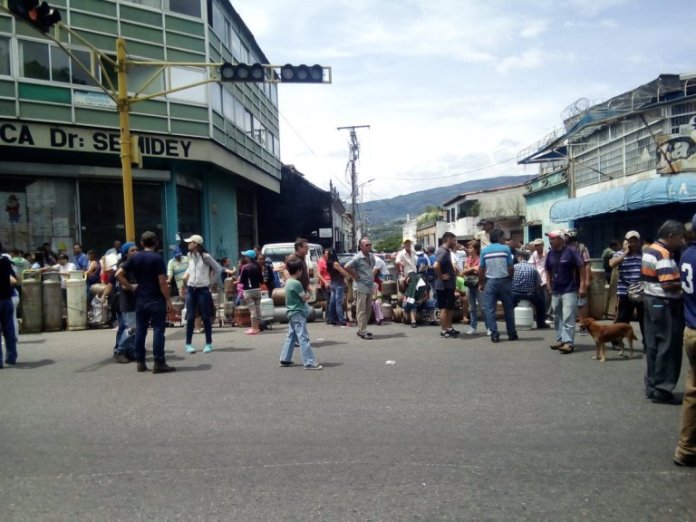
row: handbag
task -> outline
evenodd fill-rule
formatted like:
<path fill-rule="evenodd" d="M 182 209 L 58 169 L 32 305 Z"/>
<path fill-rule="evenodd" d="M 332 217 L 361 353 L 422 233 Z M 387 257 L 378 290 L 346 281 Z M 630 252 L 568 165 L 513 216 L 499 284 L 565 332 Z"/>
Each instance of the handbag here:
<path fill-rule="evenodd" d="M 634 303 L 642 303 L 644 300 L 644 285 L 643 281 L 639 281 L 629 285 L 627 290 L 628 294 L 629 300 Z"/>
<path fill-rule="evenodd" d="M 465 276 L 464 281 L 464 285 L 467 287 L 472 288 L 477 287 L 479 283 L 479 279 L 477 275 L 468 275 L 470 276 Z"/>

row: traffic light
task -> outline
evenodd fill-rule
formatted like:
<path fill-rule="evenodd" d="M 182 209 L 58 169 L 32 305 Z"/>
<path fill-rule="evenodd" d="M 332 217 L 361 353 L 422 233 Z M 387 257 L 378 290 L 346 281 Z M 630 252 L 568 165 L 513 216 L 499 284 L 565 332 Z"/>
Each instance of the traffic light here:
<path fill-rule="evenodd" d="M 324 78 L 323 67 L 317 64 L 310 66 L 304 64 L 295 66 L 296 65 L 287 64 L 281 67 L 280 76 L 281 82 L 300 83 L 324 83 Z"/>
<path fill-rule="evenodd" d="M 256 63 L 254 64 L 247 64 L 241 63 L 237 64 L 225 63 L 220 66 L 220 79 L 224 82 L 264 82 L 266 79 L 264 65 Z"/>
<path fill-rule="evenodd" d="M 17 16 L 44 33 L 48 32 L 52 26 L 61 20 L 60 12 L 56 9 L 52 8 L 48 3 L 44 1 L 40 3 L 38 0 L 8 0 L 8 10 Z"/>

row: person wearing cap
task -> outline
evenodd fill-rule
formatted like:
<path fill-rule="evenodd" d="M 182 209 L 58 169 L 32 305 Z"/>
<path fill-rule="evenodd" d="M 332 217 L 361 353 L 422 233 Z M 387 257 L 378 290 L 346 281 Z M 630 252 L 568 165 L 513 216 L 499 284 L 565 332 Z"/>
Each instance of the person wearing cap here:
<path fill-rule="evenodd" d="M 550 286 L 548 280 L 548 275 L 545 268 L 546 252 L 543 238 L 536 238 L 531 242 L 532 252 L 530 256 L 529 263 L 533 265 L 539 274 L 541 279 L 541 287 L 545 302 L 545 317 L 548 325 L 552 322 L 551 295 Z"/>
<path fill-rule="evenodd" d="M 215 259 L 204 249 L 202 236 L 195 234 L 184 240 L 187 244 L 189 253 L 187 270 L 184 276 L 186 287 L 185 305 L 187 313 L 185 350 L 188 353 L 195 353 L 196 349 L 192 344 L 194 325 L 197 309 L 202 319 L 205 333 L 205 344 L 203 352 L 208 353 L 212 351 L 212 318 L 214 311 L 214 304 L 210 289 L 211 285 L 217 286 L 221 280 L 222 269 Z"/>
<path fill-rule="evenodd" d="M 491 244 L 481 250 L 479 272 L 479 288 L 483 293 L 485 304 L 485 312 L 487 316 L 487 325 L 491 332 L 490 338 L 493 343 L 498 343 L 500 339 L 495 314 L 497 301 L 501 301 L 503 307 L 508 338 L 511 342 L 519 339 L 515 326 L 512 284 L 512 279 L 514 272 L 513 256 L 510 247 L 501 243 L 504 236 L 503 230 L 495 229 L 490 234 Z"/>
<path fill-rule="evenodd" d="M 577 237 L 578 234 L 577 229 L 566 229 L 566 245 L 579 253 L 583 261 L 583 268 L 586 284 L 586 288 L 580 288 L 578 302 L 578 306 L 577 317 L 580 319 L 588 317 L 589 310 L 587 294 L 587 286 L 589 286 L 591 279 L 591 273 L 590 256 L 589 251 L 583 243 L 579 243 Z M 578 328 L 578 335 L 587 336 L 589 332 L 585 326 L 581 324 Z"/>
<path fill-rule="evenodd" d="M 250 312 L 251 327 L 244 332 L 248 335 L 257 335 L 260 331 L 260 323 L 261 285 L 263 282 L 263 276 L 261 268 L 256 261 L 256 252 L 251 249 L 241 252 L 243 259 L 243 265 L 240 271 L 240 277 L 239 282 L 242 286 L 243 290 L 243 299 Z"/>
<path fill-rule="evenodd" d="M 585 295 L 587 286 L 586 273 L 584 269 L 584 261 L 577 251 L 566 246 L 566 233 L 561 230 L 555 230 L 545 234 L 549 239 L 551 249 L 548 251 L 545 263 L 545 267 L 549 280 L 552 296 L 552 303 L 556 341 L 549 347 L 564 354 L 568 354 L 574 351 L 575 326 L 577 310 L 578 294 Z"/>
<path fill-rule="evenodd" d="M 478 240 L 482 249 L 491 244 L 490 238 L 490 234 L 494 228 L 494 222 L 489 219 L 481 219 L 476 225 L 483 228 L 474 234 L 474 239 Z"/>
<path fill-rule="evenodd" d="M 618 267 L 618 277 L 616 289 L 617 301 L 617 312 L 615 322 L 630 323 L 636 313 L 641 333 L 641 338 L 645 340 L 644 325 L 644 310 L 643 303 L 632 301 L 628 295 L 628 287 L 632 284 L 639 282 L 641 278 L 642 254 L 640 233 L 631 229 L 625 236 L 626 246 L 621 250 L 616 252 L 609 261 L 609 267 L 613 269 Z"/>
<path fill-rule="evenodd" d="M 685 226 L 677 220 L 667 220 L 658 231 L 658 240 L 649 247 L 643 250 L 641 273 L 644 286 L 644 319 L 646 363 L 645 390 L 646 397 L 656 403 L 677 403 L 673 393 L 681 371 L 684 319 L 684 312 L 682 300 L 682 283 L 679 269 L 673 255 L 680 250 L 685 232 Z M 687 277 L 683 283 L 686 288 L 693 288 Z"/>
<path fill-rule="evenodd" d="M 403 247 L 397 254 L 395 262 L 399 276 L 399 287 L 402 292 L 405 290 L 409 283 L 410 274 L 417 272 L 417 259 L 416 254 L 412 247 L 413 243 L 410 238 L 405 238 L 403 242 Z"/>
<path fill-rule="evenodd" d="M 682 405 L 680 434 L 673 458 L 675 464 L 681 466 L 696 466 L 696 293 L 694 293 L 694 274 L 696 270 L 696 242 L 694 242 L 694 233 L 696 229 L 696 213 L 692 219 L 691 228 L 689 232 L 691 242 L 682 255 L 680 260 L 685 322 L 683 337 L 684 350 L 689 365 L 687 377 L 684 388 L 684 397 Z"/>
<path fill-rule="evenodd" d="M 136 326 L 136 312 L 137 308 L 136 295 L 134 291 L 125 289 L 116 277 L 115 287 L 119 302 L 118 311 L 118 326 L 115 343 L 113 357 L 116 362 L 122 364 L 132 362 L 135 358 L 134 345 Z M 137 246 L 134 242 L 127 242 L 121 246 L 119 268 L 129 259 L 136 255 L 138 251 Z M 133 274 L 126 274 L 126 278 L 132 286 L 138 288 Z"/>
<path fill-rule="evenodd" d="M 155 251 L 158 243 L 158 238 L 154 232 L 146 231 L 141 235 L 141 243 L 144 250 L 130 258 L 118 269 L 115 275 L 123 289 L 136 293 L 136 311 L 135 358 L 138 373 L 148 371 L 145 360 L 145 342 L 149 325 L 153 328 L 153 355 L 154 361 L 153 374 L 176 372 L 176 368 L 167 365 L 165 354 L 165 331 L 167 310 L 171 308 L 170 292 L 166 276 L 166 267 L 163 257 Z M 130 273 L 137 283 L 131 283 L 128 279 Z"/>
<path fill-rule="evenodd" d="M 188 257 L 183 255 L 181 248 L 177 247 L 172 254 L 172 258 L 168 261 L 167 270 L 167 277 L 170 284 L 174 283 L 180 296 L 184 296 L 184 277 L 188 268 Z"/>

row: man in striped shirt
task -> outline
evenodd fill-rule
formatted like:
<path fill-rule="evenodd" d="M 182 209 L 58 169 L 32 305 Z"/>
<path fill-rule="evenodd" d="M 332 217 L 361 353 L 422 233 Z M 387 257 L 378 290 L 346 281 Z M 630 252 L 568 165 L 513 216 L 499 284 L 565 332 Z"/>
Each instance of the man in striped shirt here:
<path fill-rule="evenodd" d="M 497 300 L 501 301 L 503 306 L 508 337 L 511 341 L 519 339 L 515 328 L 512 288 L 512 277 L 514 273 L 512 252 L 508 246 L 500 244 L 503 234 L 502 230 L 496 229 L 491 232 L 490 237 L 491 244 L 481 250 L 479 272 L 479 286 L 483 294 L 486 305 L 487 323 L 491 331 L 491 341 L 495 343 L 499 342 L 499 335 L 495 315 Z"/>
<path fill-rule="evenodd" d="M 644 317 L 646 360 L 645 391 L 646 397 L 657 403 L 675 403 L 673 391 L 676 386 L 681 368 L 684 319 L 682 300 L 680 274 L 672 254 L 682 246 L 685 229 L 682 223 L 674 220 L 667 220 L 658 231 L 658 240 L 643 251 L 641 272 L 644 283 Z"/>
<path fill-rule="evenodd" d="M 628 296 L 628 287 L 641 280 L 642 255 L 641 246 L 641 236 L 637 231 L 631 230 L 625 234 L 626 248 L 615 253 L 609 261 L 609 268 L 618 267 L 617 295 L 618 301 L 618 308 L 615 322 L 630 323 L 634 315 L 634 310 L 637 315 L 642 338 L 645 339 L 644 324 L 644 310 L 643 303 L 631 301 Z"/>

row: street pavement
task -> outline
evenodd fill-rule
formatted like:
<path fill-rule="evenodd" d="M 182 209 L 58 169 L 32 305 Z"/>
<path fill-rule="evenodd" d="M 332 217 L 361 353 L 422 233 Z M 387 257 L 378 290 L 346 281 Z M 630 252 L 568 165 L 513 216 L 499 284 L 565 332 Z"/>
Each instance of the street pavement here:
<path fill-rule="evenodd" d="M 397 323 L 373 327 L 374 341 L 359 340 L 355 328 L 337 328 L 314 322 L 308 327 L 322 371 L 277 367 L 286 326 L 280 325 L 255 337 L 235 328 L 214 328 L 214 353 L 185 355 L 183 328 L 167 329 L 167 361 L 178 368 L 176 374 L 138 374 L 134 364 L 122 365 L 112 362 L 113 331 L 99 330 L 22 335 L 17 366 L 0 370 L 0 519 L 5 521 L 96 520 L 374 521 L 385 520 L 628 520 L 696 521 L 696 468 L 679 468 L 671 462 L 679 427 L 680 407 L 654 404 L 644 398 L 642 384 L 645 363 L 639 347 L 636 359 L 622 361 L 614 350 L 605 364 L 593 360 L 592 338 L 578 337 L 577 352 L 566 356 L 547 348 L 554 336 L 550 330 L 520 332 L 520 341 L 494 344 L 484 335 L 443 340 L 437 327 L 411 328 Z M 202 349 L 203 334 L 196 334 L 194 344 Z M 685 370 L 677 392 L 682 395 Z"/>

